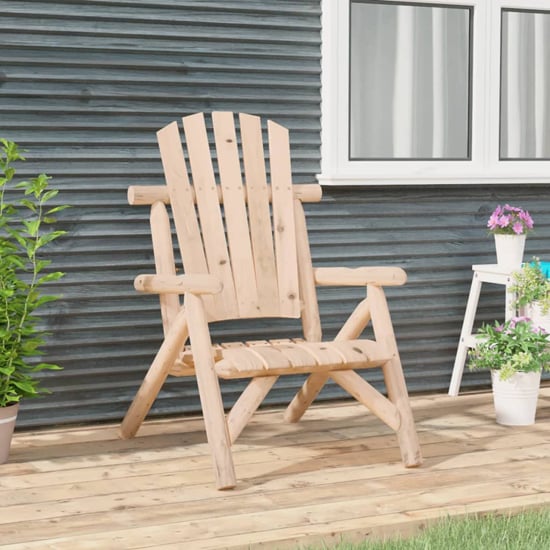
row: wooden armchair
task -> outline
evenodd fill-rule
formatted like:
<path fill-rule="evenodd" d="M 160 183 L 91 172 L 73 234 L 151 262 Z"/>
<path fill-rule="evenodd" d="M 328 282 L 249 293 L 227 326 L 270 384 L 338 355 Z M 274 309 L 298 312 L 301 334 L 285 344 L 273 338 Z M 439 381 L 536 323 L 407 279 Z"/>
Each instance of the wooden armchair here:
<path fill-rule="evenodd" d="M 167 186 L 130 187 L 129 196 L 131 204 L 150 204 L 156 274 L 137 276 L 134 287 L 139 291 L 159 294 L 165 338 L 121 426 L 121 436 L 128 439 L 136 433 L 168 375 L 196 376 L 209 445 L 212 451 L 217 489 L 233 488 L 237 482 L 230 448 L 280 375 L 303 373 L 311 374 L 285 411 L 286 421 L 297 422 L 330 377 L 397 432 L 404 466 L 418 466 L 422 460 L 391 320 L 382 286 L 405 284 L 405 271 L 391 267 L 337 268 L 313 269 L 302 203 L 322 199 L 319 185 L 292 185 L 288 130 L 272 121 L 267 121 L 270 185 L 267 181 L 261 120 L 255 116 L 239 113 L 237 130 L 233 112 L 213 112 L 212 118 L 219 182 L 216 177 L 203 113 L 184 117 L 185 153 L 176 121 L 157 132 Z M 208 323 L 222 320 L 263 317 L 302 318 L 304 339 L 212 345 Z M 365 285 L 368 296 L 360 302 L 332 342 L 322 341 L 315 285 Z M 251 381 L 226 417 L 218 378 L 247 378 Z M 382 395 L 355 370 L 382 367 L 388 396 Z M 185 273 L 176 275 L 169 216 L 165 205 L 170 205 Z M 374 339 L 359 338 L 369 321 L 373 325 Z"/>

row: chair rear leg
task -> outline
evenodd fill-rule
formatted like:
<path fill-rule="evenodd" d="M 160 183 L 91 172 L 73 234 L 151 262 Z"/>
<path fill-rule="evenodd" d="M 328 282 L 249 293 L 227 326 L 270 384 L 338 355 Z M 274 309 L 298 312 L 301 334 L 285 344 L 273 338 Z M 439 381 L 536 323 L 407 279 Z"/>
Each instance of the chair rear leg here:
<path fill-rule="evenodd" d="M 397 435 L 403 462 L 406 467 L 417 467 L 423 462 L 419 443 L 401 362 L 399 355 L 387 302 L 382 288 L 374 286 L 368 286 L 368 298 L 371 305 L 371 309 L 373 328 L 376 341 L 386 346 L 394 357 L 382 367 L 389 400 L 394 403 L 400 414 L 401 422 Z"/>
<path fill-rule="evenodd" d="M 284 416 L 285 421 L 290 422 L 298 422 L 320 392 L 325 384 L 329 379 L 329 375 L 324 373 L 314 373 L 309 376 L 286 409 Z M 369 301 L 365 299 L 361 301 L 342 327 L 334 340 L 348 340 L 358 338 L 371 318 Z"/>
<path fill-rule="evenodd" d="M 231 443 L 234 443 L 242 431 L 246 426 L 273 386 L 278 379 L 278 376 L 261 377 L 253 378 L 238 399 L 227 416 L 227 424 L 230 436 Z"/>
<path fill-rule="evenodd" d="M 284 419 L 286 422 L 293 423 L 298 422 L 317 396 L 330 377 L 324 373 L 314 373 L 309 375 L 286 409 L 284 415 Z"/>

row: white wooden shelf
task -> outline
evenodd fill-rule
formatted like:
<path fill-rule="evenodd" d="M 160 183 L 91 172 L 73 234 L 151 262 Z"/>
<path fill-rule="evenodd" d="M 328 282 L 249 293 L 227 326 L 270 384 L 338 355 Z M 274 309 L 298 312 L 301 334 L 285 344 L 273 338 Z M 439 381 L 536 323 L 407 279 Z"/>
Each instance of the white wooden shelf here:
<path fill-rule="evenodd" d="M 514 295 L 509 289 L 511 285 L 513 270 L 504 269 L 496 264 L 479 264 L 472 266 L 473 276 L 462 328 L 452 373 L 448 394 L 452 396 L 458 395 L 462 378 L 467 355 L 469 348 L 475 347 L 476 339 L 472 331 L 477 311 L 478 304 L 482 286 L 483 283 L 499 284 L 505 286 L 505 321 L 510 319 L 515 315 L 515 310 L 513 305 L 514 299 Z"/>

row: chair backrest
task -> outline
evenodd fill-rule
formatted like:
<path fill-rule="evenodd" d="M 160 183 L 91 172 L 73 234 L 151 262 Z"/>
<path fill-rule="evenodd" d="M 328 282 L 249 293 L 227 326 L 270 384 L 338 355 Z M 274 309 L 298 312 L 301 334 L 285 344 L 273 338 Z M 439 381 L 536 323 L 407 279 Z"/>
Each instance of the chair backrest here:
<path fill-rule="evenodd" d="M 270 185 L 268 185 L 261 118 L 246 114 L 238 114 L 238 130 L 232 112 L 213 112 L 212 117 L 213 138 L 215 145 L 218 182 L 203 112 L 183 117 L 184 144 L 176 121 L 161 129 L 157 134 L 179 246 L 185 273 L 212 273 L 223 282 L 223 290 L 220 294 L 204 298 L 209 320 L 264 317 L 299 317 L 301 313 L 294 198 L 291 174 L 289 138 L 287 129 L 271 121 L 267 122 Z"/>

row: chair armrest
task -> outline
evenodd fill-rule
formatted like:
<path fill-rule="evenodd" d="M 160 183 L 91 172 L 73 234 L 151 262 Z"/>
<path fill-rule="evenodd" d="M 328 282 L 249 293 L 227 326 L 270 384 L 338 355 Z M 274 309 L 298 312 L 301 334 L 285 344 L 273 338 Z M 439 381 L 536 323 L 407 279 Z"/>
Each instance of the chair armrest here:
<path fill-rule="evenodd" d="M 406 282 L 407 278 L 406 272 L 402 269 L 397 267 L 366 267 L 354 268 L 332 267 L 314 268 L 314 276 L 316 284 L 322 286 L 364 286 L 370 284 L 378 286 L 395 286 L 402 285 Z"/>
<path fill-rule="evenodd" d="M 137 276 L 134 281 L 134 285 L 135 289 L 141 292 L 161 294 L 179 294 L 190 293 L 199 295 L 202 294 L 217 294 L 222 290 L 223 286 L 220 280 L 211 274 L 166 275 L 155 275 L 143 274 Z"/>

